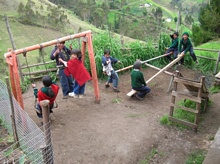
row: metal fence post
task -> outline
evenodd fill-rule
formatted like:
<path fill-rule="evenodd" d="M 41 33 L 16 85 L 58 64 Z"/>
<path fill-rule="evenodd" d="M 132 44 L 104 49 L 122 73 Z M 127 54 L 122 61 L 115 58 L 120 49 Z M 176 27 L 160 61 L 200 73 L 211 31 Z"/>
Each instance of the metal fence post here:
<path fill-rule="evenodd" d="M 44 163 L 47 164 L 52 164 L 54 163 L 53 150 L 51 138 L 50 120 L 49 116 L 50 112 L 49 105 L 49 100 L 42 100 L 44 101 L 40 101 L 40 105 L 42 108 L 43 124 L 44 133 L 45 139 L 45 145 L 40 149 L 42 149 L 43 159 Z"/>
<path fill-rule="evenodd" d="M 10 104 L 11 108 L 10 106 L 11 112 L 11 116 L 10 114 L 12 123 L 13 134 L 14 140 L 16 143 L 16 147 L 19 147 L 19 143 L 18 140 L 19 140 L 18 138 L 17 129 L 15 121 L 14 106 L 12 98 L 11 90 L 9 80 L 7 76 L 5 79 L 6 81 L 8 93 Z"/>
<path fill-rule="evenodd" d="M 215 66 L 214 74 L 217 74 L 219 64 L 220 58 L 220 52 L 219 50 L 218 57 L 216 63 L 216 68 Z"/>

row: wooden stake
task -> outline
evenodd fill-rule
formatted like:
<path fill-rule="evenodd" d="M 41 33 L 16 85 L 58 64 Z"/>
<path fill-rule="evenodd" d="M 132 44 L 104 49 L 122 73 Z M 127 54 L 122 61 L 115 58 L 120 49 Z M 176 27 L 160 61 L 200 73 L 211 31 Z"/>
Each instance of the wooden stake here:
<path fill-rule="evenodd" d="M 219 50 L 218 57 L 216 63 L 216 68 L 215 66 L 214 74 L 217 74 L 219 64 L 220 60 L 220 52 Z"/>
<path fill-rule="evenodd" d="M 10 85 L 8 77 L 5 78 L 7 86 L 7 87 L 9 98 L 11 109 L 11 115 L 12 125 L 14 140 L 16 143 L 16 147 L 19 147 L 19 142 L 17 141 L 19 141 L 18 137 L 16 124 L 15 120 L 14 107 L 12 97 Z"/>

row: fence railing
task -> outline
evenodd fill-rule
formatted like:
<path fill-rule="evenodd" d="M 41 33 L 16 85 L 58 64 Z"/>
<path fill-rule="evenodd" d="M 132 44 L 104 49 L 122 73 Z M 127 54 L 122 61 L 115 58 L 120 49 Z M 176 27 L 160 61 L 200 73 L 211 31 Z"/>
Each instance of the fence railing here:
<path fill-rule="evenodd" d="M 40 164 L 45 164 L 45 163 L 49 164 L 54 162 L 52 143 L 51 141 L 50 126 L 48 127 L 49 123 L 40 128 L 37 125 L 29 116 L 26 111 L 22 109 L 14 97 L 11 98 L 13 106 L 10 102 L 10 95 L 8 92 L 7 87 L 0 79 L 0 118 L 4 127 L 8 130 L 9 134 L 15 136 L 14 133 L 16 133 L 18 140 L 12 145 L 6 149 L 0 152 L 0 163 L 23 163 L 20 161 L 26 161 L 27 163 Z M 41 129 L 45 127 L 47 127 L 46 132 Z M 48 143 L 48 138 L 50 139 L 50 143 Z M 12 124 L 14 119 L 14 125 Z M 14 110 L 13 115 L 11 114 Z"/>

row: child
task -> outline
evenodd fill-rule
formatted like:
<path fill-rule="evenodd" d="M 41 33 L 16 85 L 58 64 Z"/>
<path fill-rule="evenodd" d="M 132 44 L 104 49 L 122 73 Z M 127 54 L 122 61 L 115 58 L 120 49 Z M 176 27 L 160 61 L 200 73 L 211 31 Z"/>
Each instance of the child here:
<path fill-rule="evenodd" d="M 166 54 L 172 54 L 170 53 L 173 52 L 174 58 L 174 59 L 177 58 L 178 54 L 178 41 L 179 43 L 178 36 L 178 32 L 175 32 L 169 36 L 172 38 L 172 42 L 171 46 L 167 49 Z M 167 57 L 169 61 L 172 61 L 171 56 L 169 55 Z"/>
<path fill-rule="evenodd" d="M 110 52 L 109 50 L 105 50 L 104 53 L 103 57 L 102 55 L 102 60 L 103 72 L 108 75 L 108 80 L 105 85 L 107 89 L 110 86 L 109 83 L 113 83 L 113 91 L 117 92 L 121 92 L 120 91 L 118 88 L 118 79 L 119 81 L 118 75 L 114 70 L 112 66 L 112 64 L 120 63 L 121 62 L 117 60 L 117 59 L 110 56 Z"/>
<path fill-rule="evenodd" d="M 190 54 L 190 55 L 196 63 L 198 63 L 197 60 L 196 56 L 193 50 L 193 46 L 190 39 L 189 40 L 189 36 L 188 32 L 184 32 L 182 36 L 182 39 L 180 41 L 179 47 L 178 49 L 179 55 L 184 56 L 189 50 Z M 180 62 L 180 64 L 184 64 L 184 58 L 182 58 Z"/>
<path fill-rule="evenodd" d="M 32 86 L 34 90 L 34 94 L 35 96 L 38 100 L 37 104 L 36 105 L 36 112 L 38 117 L 41 118 L 42 118 L 42 109 L 39 103 L 40 101 L 44 100 L 48 100 L 51 102 L 49 103 L 50 109 L 50 113 L 53 113 L 52 109 L 54 106 L 54 102 L 57 96 L 59 90 L 59 86 L 56 85 L 52 83 L 52 80 L 50 76 L 45 76 L 42 78 L 42 82 L 44 86 L 45 87 L 43 87 L 39 90 L 37 89 L 35 84 L 32 84 Z"/>
<path fill-rule="evenodd" d="M 141 60 L 140 62 L 139 60 L 135 62 L 133 66 L 133 69 L 131 73 L 131 81 L 132 89 L 137 90 L 135 91 L 140 91 L 138 92 L 140 93 L 136 94 L 136 98 L 139 100 L 143 100 L 143 99 L 147 93 L 148 93 L 152 90 L 150 88 L 146 86 L 146 84 L 143 74 L 140 70 L 141 70 L 141 64 L 142 66 Z"/>
<path fill-rule="evenodd" d="M 74 92 L 69 94 L 70 97 L 78 98 L 83 98 L 83 97 L 85 90 L 85 85 L 87 81 L 91 80 L 91 77 L 89 73 L 86 69 L 81 60 L 82 56 L 81 50 L 76 49 L 71 52 L 70 60 L 67 63 L 61 59 L 60 58 L 60 62 L 62 62 L 67 66 L 64 71 L 67 76 L 68 76 L 72 75 L 75 80 L 74 88 Z"/>

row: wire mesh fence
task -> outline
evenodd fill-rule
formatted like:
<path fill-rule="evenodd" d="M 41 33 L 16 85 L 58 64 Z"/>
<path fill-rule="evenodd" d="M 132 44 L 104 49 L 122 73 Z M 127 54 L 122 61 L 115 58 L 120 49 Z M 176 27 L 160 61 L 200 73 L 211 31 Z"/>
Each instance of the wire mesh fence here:
<path fill-rule="evenodd" d="M 53 148 L 51 140 L 50 123 L 43 125 L 40 129 L 24 110 L 20 107 L 18 103 L 13 96 L 13 99 L 12 97 L 14 109 L 15 126 L 12 126 L 13 121 L 12 120 L 12 115 L 10 102 L 9 95 L 7 90 L 7 86 L 0 79 L 0 118 L 2 121 L 4 127 L 7 128 L 9 134 L 13 135 L 15 130 L 19 140 L 15 143 L 0 153 L 0 163 L 8 164 L 9 163 L 27 163 L 46 164 L 44 163 L 50 164 L 54 163 Z M 48 126 L 50 128 L 44 128 Z"/>

